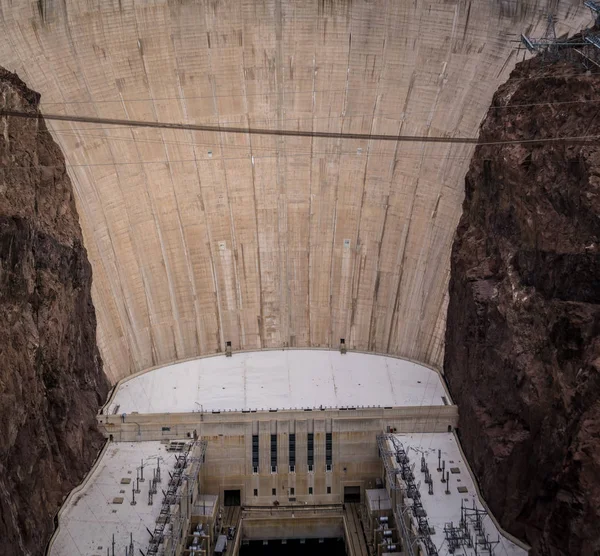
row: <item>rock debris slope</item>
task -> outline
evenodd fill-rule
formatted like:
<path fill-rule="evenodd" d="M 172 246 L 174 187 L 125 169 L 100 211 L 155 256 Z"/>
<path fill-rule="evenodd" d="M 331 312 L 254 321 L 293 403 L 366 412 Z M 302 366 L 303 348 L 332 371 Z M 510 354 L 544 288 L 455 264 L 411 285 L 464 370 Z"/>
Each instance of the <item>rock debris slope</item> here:
<path fill-rule="evenodd" d="M 546 145 L 478 147 L 467 176 L 464 209 L 453 248 L 445 360 L 445 370 L 450 389 L 461 410 L 460 431 L 464 447 L 487 500 L 504 527 L 532 545 L 534 554 L 596 555 L 600 549 L 600 323 L 600 145 Z M 586 75 L 579 62 L 532 60 L 520 64 L 496 94 L 480 133 L 483 139 L 564 136 L 600 135 L 600 75 Z"/>
<path fill-rule="evenodd" d="M 108 388 L 96 342 L 96 319 L 90 293 L 92 279 L 91 268 L 84 248 L 70 180 L 67 176 L 61 152 L 50 136 L 43 121 L 0 118 L 0 534 L 2 555 L 41 555 L 53 529 L 53 517 L 65 496 L 86 474 L 102 444 L 102 438 L 95 428 L 95 413 Z M 0 68 L 0 106 L 15 110 L 38 111 L 39 95 L 29 90 L 15 75 Z"/>

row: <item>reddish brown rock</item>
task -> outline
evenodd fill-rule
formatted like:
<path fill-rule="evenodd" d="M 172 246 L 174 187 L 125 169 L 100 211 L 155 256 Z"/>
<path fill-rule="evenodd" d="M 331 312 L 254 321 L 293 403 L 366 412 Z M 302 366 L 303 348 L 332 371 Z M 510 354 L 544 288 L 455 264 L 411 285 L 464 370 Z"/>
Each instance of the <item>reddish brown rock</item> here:
<path fill-rule="evenodd" d="M 71 184 L 66 172 L 62 154 L 41 121 L 0 117 L 0 540 L 0 553 L 4 556 L 42 554 L 53 530 L 53 518 L 67 493 L 83 479 L 104 442 L 95 427 L 95 414 L 108 389 L 96 343 L 96 319 L 90 293 L 92 274 L 82 240 Z M 0 68 L 0 107 L 37 113 L 39 96 L 28 89 L 15 75 Z"/>
<path fill-rule="evenodd" d="M 453 250 L 444 370 L 453 396 L 460 409 L 460 436 L 467 455 L 492 510 L 506 529 L 533 546 L 532 554 L 598 555 L 600 551 L 600 142 L 591 146 L 555 144 L 478 147 L 466 179 L 466 199 Z M 481 130 L 481 139 L 600 135 L 600 75 L 587 75 L 578 62 L 532 60 L 519 65 L 507 83 L 500 88 Z"/>

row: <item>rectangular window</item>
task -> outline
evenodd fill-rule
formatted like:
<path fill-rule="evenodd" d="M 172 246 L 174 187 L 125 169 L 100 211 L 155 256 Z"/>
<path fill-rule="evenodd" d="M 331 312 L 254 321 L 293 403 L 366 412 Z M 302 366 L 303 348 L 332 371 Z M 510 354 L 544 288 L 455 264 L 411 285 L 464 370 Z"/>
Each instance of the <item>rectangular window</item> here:
<path fill-rule="evenodd" d="M 259 461 L 259 435 L 252 435 L 252 464 L 254 473 L 258 473 Z"/>
<path fill-rule="evenodd" d="M 309 490 L 309 495 L 312 495 L 313 493 L 313 487 L 309 487 L 308 492 Z"/>
<path fill-rule="evenodd" d="M 307 438 L 307 463 L 309 467 L 309 471 L 312 470 L 312 466 L 314 465 L 314 433 L 308 433 Z"/>
<path fill-rule="evenodd" d="M 270 444 L 271 450 L 271 472 L 276 474 L 277 470 L 277 434 L 271 434 Z"/>
<path fill-rule="evenodd" d="M 332 433 L 326 433 L 325 451 L 326 461 L 326 465 L 329 466 L 327 470 L 331 470 L 332 460 Z"/>
<path fill-rule="evenodd" d="M 331 486 L 328 486 L 327 489 L 327 494 L 331 494 Z"/>
<path fill-rule="evenodd" d="M 289 460 L 290 472 L 294 472 L 293 469 L 295 468 L 296 460 L 296 435 L 292 433 L 289 436 Z"/>
<path fill-rule="evenodd" d="M 289 468 L 290 473 L 295 473 L 295 467 L 294 465 L 290 465 Z"/>
<path fill-rule="evenodd" d="M 272 495 L 275 496 L 276 496 L 276 488 L 273 488 L 272 491 Z"/>
<path fill-rule="evenodd" d="M 292 487 L 290 489 L 290 496 L 294 496 L 295 494 L 295 489 L 296 488 Z"/>
<path fill-rule="evenodd" d="M 313 465 L 308 465 L 308 472 L 313 472 Z"/>
<path fill-rule="evenodd" d="M 253 495 L 256 496 L 258 496 L 258 489 L 254 489 L 253 491 Z"/>

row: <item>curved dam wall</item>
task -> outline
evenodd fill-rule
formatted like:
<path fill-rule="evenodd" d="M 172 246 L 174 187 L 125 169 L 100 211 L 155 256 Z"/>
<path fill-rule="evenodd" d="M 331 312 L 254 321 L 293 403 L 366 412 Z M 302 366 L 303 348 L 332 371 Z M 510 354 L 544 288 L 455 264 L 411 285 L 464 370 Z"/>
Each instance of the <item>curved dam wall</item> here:
<path fill-rule="evenodd" d="M 451 244 L 463 201 L 463 180 L 472 152 L 472 146 L 331 138 L 266 136 L 135 128 L 53 121 L 47 123 L 65 155 L 78 206 L 84 238 L 94 272 L 93 296 L 98 318 L 98 341 L 108 377 L 113 381 L 141 369 L 224 350 L 227 340 L 236 349 L 337 346 L 343 336 L 349 348 L 399 355 L 440 368 L 442 361 Z M 573 33 L 592 21 L 580 0 L 544 1 L 248 0 L 96 1 L 0 0 L 0 63 L 42 94 L 41 111 L 50 114 L 333 132 L 474 137 L 494 92 L 517 62 L 516 38 L 522 31 L 543 35 L 549 9 L 558 15 L 558 33 Z"/>

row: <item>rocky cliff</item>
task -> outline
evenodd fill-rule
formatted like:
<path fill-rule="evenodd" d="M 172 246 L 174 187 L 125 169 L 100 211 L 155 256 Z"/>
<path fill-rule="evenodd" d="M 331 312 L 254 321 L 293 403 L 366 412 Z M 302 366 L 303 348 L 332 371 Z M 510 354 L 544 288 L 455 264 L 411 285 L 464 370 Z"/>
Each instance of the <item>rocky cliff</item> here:
<path fill-rule="evenodd" d="M 62 155 L 42 121 L 0 117 L 0 535 L 2 556 L 41 555 L 53 529 L 53 517 L 65 496 L 86 474 L 103 442 L 95 427 L 95 414 L 108 389 L 96 343 L 96 320 L 90 292 L 92 275 L 83 244 L 70 181 L 67 176 Z M 0 68 L 0 107 L 37 113 L 39 96 L 29 89 L 14 75 Z"/>
<path fill-rule="evenodd" d="M 506 529 L 533 546 L 532 554 L 592 555 L 600 549 L 600 142 L 592 146 L 549 144 L 478 147 L 466 179 L 466 198 L 453 249 L 444 370 L 453 396 L 460 409 L 460 434 L 466 454 L 494 513 Z M 518 65 L 508 82 L 498 90 L 481 130 L 482 140 L 576 136 L 600 136 L 600 75 L 587 75 L 573 51 L 573 62 L 534 59 Z"/>

